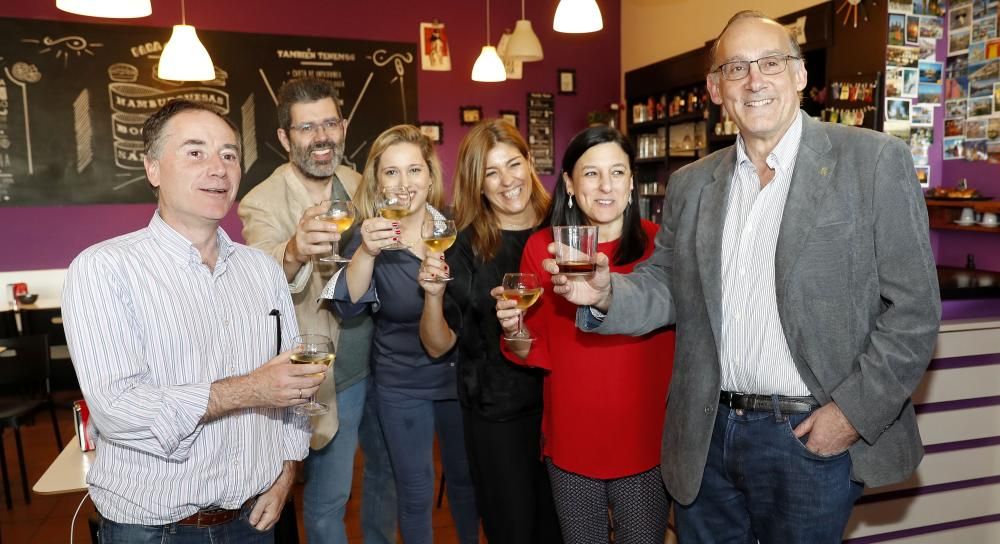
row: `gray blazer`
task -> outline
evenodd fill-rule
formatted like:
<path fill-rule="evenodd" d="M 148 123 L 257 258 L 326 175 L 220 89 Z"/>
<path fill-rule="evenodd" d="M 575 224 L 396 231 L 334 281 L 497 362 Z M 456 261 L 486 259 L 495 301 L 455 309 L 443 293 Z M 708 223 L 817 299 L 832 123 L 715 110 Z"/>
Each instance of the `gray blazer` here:
<path fill-rule="evenodd" d="M 931 357 L 940 321 L 940 303 L 935 265 L 929 243 L 927 214 L 907 146 L 900 139 L 881 133 L 818 122 L 803 114 L 803 133 L 781 225 L 775 259 L 778 312 L 798 373 L 820 403 L 836 402 L 862 438 L 850 448 L 854 478 L 870 487 L 905 480 L 919 464 L 923 450 L 910 398 Z M 698 495 L 718 404 L 720 385 L 719 341 L 721 330 L 721 256 L 723 219 L 736 157 L 735 147 L 726 148 L 675 172 L 670 181 L 668 199 L 653 256 L 627 275 L 612 275 L 613 300 L 606 319 L 594 331 L 609 334 L 641 334 L 676 321 L 676 353 L 662 444 L 662 474 L 670 494 L 682 504 L 690 504 Z"/>

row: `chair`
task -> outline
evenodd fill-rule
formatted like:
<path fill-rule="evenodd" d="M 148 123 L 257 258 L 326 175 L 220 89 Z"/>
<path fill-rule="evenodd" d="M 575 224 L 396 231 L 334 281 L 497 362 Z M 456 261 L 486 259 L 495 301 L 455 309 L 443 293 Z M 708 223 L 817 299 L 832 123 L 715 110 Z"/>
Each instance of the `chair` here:
<path fill-rule="evenodd" d="M 46 335 L 37 335 L 0 339 L 0 347 L 7 348 L 0 353 L 0 439 L 8 427 L 13 429 L 25 502 L 30 504 L 30 492 L 20 431 L 22 424 L 33 422 L 35 414 L 45 409 L 49 411 L 55 435 L 57 455 L 61 450 L 63 445 L 49 386 L 50 356 L 48 340 Z M 0 443 L 0 464 L 7 508 L 12 510 L 12 498 L 5 449 Z"/>
<path fill-rule="evenodd" d="M 21 311 L 22 326 L 24 335 L 36 335 L 47 334 L 49 338 L 51 367 L 50 376 L 51 391 L 73 391 L 72 399 L 58 398 L 59 405 L 71 405 L 72 401 L 79 398 L 79 384 L 69 354 L 64 328 L 62 323 L 61 308 L 51 309 L 33 309 Z"/>

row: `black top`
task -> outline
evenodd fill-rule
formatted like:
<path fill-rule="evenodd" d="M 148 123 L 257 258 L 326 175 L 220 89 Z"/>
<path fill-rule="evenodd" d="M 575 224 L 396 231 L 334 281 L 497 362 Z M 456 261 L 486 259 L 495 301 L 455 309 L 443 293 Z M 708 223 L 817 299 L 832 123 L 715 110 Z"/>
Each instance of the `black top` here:
<path fill-rule="evenodd" d="M 502 231 L 502 241 L 500 249 L 491 261 L 485 262 L 473 253 L 468 228 L 459 233 L 456 243 L 448 253 L 447 260 L 454 279 L 447 289 L 464 313 L 462 331 L 459 339 L 458 380 L 458 396 L 463 406 L 485 418 L 500 421 L 542 412 L 542 387 L 544 371 L 513 364 L 501 354 L 500 345 L 502 329 L 496 317 L 495 301 L 488 293 L 501 283 L 504 273 L 519 271 L 522 252 L 527 240 L 534 230 Z"/>

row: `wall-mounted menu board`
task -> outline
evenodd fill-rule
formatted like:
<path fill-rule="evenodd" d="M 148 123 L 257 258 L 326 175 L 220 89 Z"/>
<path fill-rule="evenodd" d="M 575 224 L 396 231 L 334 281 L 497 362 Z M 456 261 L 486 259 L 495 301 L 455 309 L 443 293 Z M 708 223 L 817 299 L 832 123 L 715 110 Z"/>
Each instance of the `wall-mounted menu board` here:
<path fill-rule="evenodd" d="M 311 76 L 332 80 L 341 92 L 343 115 L 351 117 L 344 161 L 362 168 L 373 139 L 388 126 L 417 120 L 416 44 L 313 37 L 198 31 L 217 68 L 214 81 L 184 83 L 160 80 L 156 76 L 159 55 L 172 29 L 132 26 L 0 18 L 0 164 L 0 206 L 145 202 L 154 201 L 144 175 L 141 128 L 144 119 L 170 99 L 179 97 L 210 104 L 224 111 L 242 131 L 244 171 L 240 197 L 288 158 L 276 137 L 275 94 L 283 82 L 294 77 Z"/>
<path fill-rule="evenodd" d="M 554 163 L 555 159 L 554 150 L 554 99 L 552 93 L 528 93 L 527 102 L 528 132 L 529 148 L 537 173 L 544 175 L 549 175 L 555 172 Z"/>

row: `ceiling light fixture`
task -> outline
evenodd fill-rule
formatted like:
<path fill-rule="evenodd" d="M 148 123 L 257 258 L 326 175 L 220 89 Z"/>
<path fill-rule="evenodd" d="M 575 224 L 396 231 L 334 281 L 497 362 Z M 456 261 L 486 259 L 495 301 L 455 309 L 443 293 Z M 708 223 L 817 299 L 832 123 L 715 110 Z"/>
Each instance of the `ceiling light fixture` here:
<path fill-rule="evenodd" d="M 210 81 L 215 79 L 215 70 L 213 62 L 206 49 L 198 39 L 195 27 L 186 24 L 185 1 L 181 0 L 182 14 L 182 25 L 174 25 L 172 34 L 160 56 L 157 75 L 160 79 L 178 81 Z"/>
<path fill-rule="evenodd" d="M 507 80 L 506 71 L 503 62 L 500 58 L 495 47 L 490 44 L 490 25 L 489 0 L 487 0 L 487 15 L 486 19 L 487 25 L 487 37 L 486 44 L 483 48 L 473 67 L 472 71 L 471 80 L 479 82 L 499 82 Z"/>
<path fill-rule="evenodd" d="M 599 8 L 595 0 L 560 0 L 555 13 L 553 24 L 553 29 L 558 32 L 567 33 L 587 33 L 599 31 L 603 28 L 603 19 Z"/>
<path fill-rule="evenodd" d="M 539 39 L 533 30 L 531 22 L 525 18 L 525 5 L 524 0 L 522 0 L 521 18 L 517 22 L 514 30 L 508 42 L 505 53 L 506 59 L 514 61 L 531 62 L 543 60 L 544 56 L 542 47 Z"/>
<path fill-rule="evenodd" d="M 87 16 L 107 18 L 137 18 L 149 16 L 152 12 L 150 0 L 56 0 L 57 9 L 70 13 Z"/>

